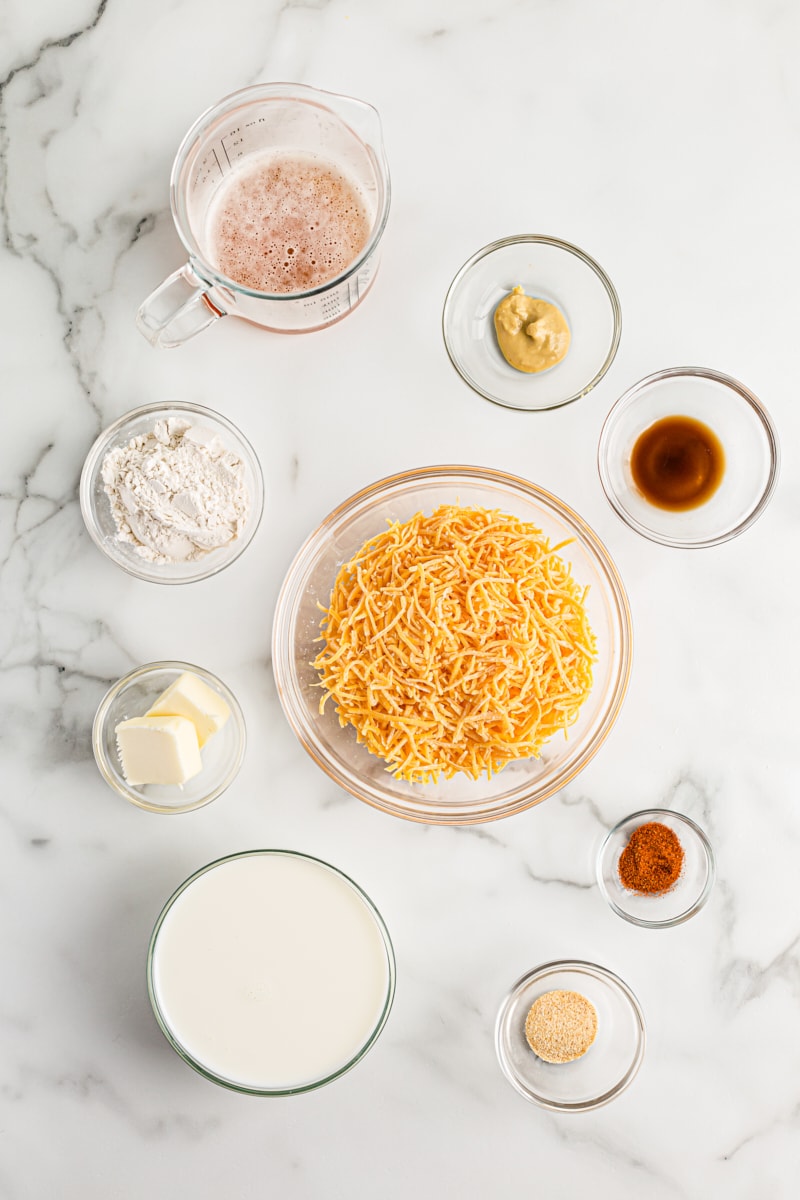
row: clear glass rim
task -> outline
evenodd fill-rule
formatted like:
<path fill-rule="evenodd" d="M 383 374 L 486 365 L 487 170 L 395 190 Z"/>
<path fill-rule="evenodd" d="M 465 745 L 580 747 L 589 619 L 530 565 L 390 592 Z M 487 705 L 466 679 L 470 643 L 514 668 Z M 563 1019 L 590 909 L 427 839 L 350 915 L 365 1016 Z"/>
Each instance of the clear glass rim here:
<path fill-rule="evenodd" d="M 565 406 L 578 400 L 589 393 L 604 377 L 614 360 L 620 343 L 622 323 L 621 305 L 618 294 L 609 276 L 597 261 L 576 245 L 548 235 L 519 234 L 499 239 L 481 248 L 466 261 L 455 275 L 447 291 L 442 312 L 442 334 L 448 356 L 455 370 L 468 386 L 483 398 L 505 409 L 527 414 L 548 411 Z M 464 278 L 479 261 L 493 253 L 508 246 L 523 243 L 535 243 L 547 245 L 568 252 L 580 260 L 593 271 L 606 291 L 612 311 L 613 327 L 611 342 L 604 362 L 589 382 L 578 391 L 563 400 L 540 408 L 525 408 L 505 402 L 481 387 L 464 369 L 452 350 L 448 333 L 449 310 L 458 287 Z"/>
<path fill-rule="evenodd" d="M 701 549 L 724 543 L 740 535 L 757 521 L 770 501 L 778 482 L 780 466 L 780 449 L 776 427 L 764 405 L 752 391 L 734 377 L 710 368 L 684 366 L 663 369 L 644 377 L 625 391 L 612 406 L 603 424 L 598 444 L 597 462 L 601 485 L 608 501 L 621 520 L 631 529 L 650 540 L 666 546 L 683 549 Z M 609 443 L 616 424 L 626 409 L 647 390 L 665 380 L 676 378 L 695 378 L 706 379 L 726 387 L 745 401 L 760 422 L 769 448 L 770 467 L 763 492 L 754 507 L 741 521 L 723 532 L 700 538 L 686 539 L 659 532 L 645 525 L 629 513 L 621 503 L 612 484 L 608 465 Z"/>
<path fill-rule="evenodd" d="M 253 299 L 285 302 L 306 299 L 323 294 L 355 275 L 375 251 L 387 224 L 391 200 L 391 179 L 383 145 L 382 124 L 378 110 L 370 103 L 344 94 L 292 82 L 276 82 L 267 84 L 254 84 L 229 94 L 205 110 L 192 125 L 180 144 L 172 166 L 169 189 L 171 213 L 176 230 L 196 273 L 207 283 Z M 306 291 L 289 293 L 268 293 L 249 288 L 219 272 L 205 257 L 191 230 L 182 199 L 181 176 L 196 142 L 203 137 L 212 124 L 248 101 L 292 99 L 322 108 L 333 113 L 363 145 L 374 166 L 381 190 L 378 212 L 367 243 L 357 258 L 340 274 L 315 288 Z M 363 109 L 375 121 L 380 144 L 376 147 L 366 145 L 360 136 L 326 100 L 349 104 Z"/>
<path fill-rule="evenodd" d="M 632 621 L 627 595 L 621 577 L 603 542 L 585 521 L 560 499 L 529 481 L 498 470 L 467 465 L 437 465 L 393 474 L 365 487 L 338 505 L 306 539 L 289 567 L 277 599 L 273 624 L 272 657 L 277 690 L 283 711 L 296 737 L 315 763 L 338 785 L 378 810 L 416 823 L 440 825 L 466 825 L 486 823 L 528 810 L 563 788 L 591 761 L 613 728 L 626 694 L 632 665 Z M 392 488 L 450 477 L 468 477 L 470 482 L 499 484 L 519 489 L 528 499 L 549 508 L 557 517 L 571 526 L 590 550 L 593 559 L 607 583 L 619 636 L 619 668 L 610 687 L 610 699 L 597 730 L 573 761 L 564 765 L 547 786 L 538 791 L 535 785 L 521 785 L 501 807 L 477 801 L 459 804 L 439 804 L 429 799 L 414 809 L 388 799 L 385 794 L 364 785 L 356 774 L 341 770 L 331 761 L 304 720 L 302 703 L 295 699 L 294 681 L 290 666 L 291 648 L 288 639 L 300 577 L 322 540 L 344 519 L 366 502 Z"/>
<path fill-rule="evenodd" d="M 205 406 L 183 401 L 176 401 L 168 404 L 156 402 L 138 407 L 123 414 L 103 430 L 93 442 L 84 461 L 79 484 L 79 501 L 84 524 L 93 542 L 107 558 L 133 578 L 149 583 L 168 586 L 182 586 L 213 577 L 236 561 L 254 538 L 262 520 L 265 500 L 265 485 L 260 461 L 252 445 L 238 427 L 224 415 Z M 221 425 L 233 438 L 237 444 L 229 448 L 235 451 L 243 450 L 253 471 L 255 482 L 255 493 L 251 498 L 252 504 L 247 524 L 235 552 L 225 559 L 184 578 L 172 578 L 137 569 L 130 563 L 112 554 L 97 529 L 91 509 L 91 495 L 96 473 L 101 468 L 104 454 L 113 445 L 123 427 L 147 416 L 164 416 L 170 413 L 185 414 Z"/>
<path fill-rule="evenodd" d="M 92 727 L 92 746 L 96 764 L 105 782 L 121 797 L 144 811 L 165 815 L 176 815 L 202 808 L 220 796 L 236 778 L 244 758 L 247 740 L 245 719 L 238 701 L 231 689 L 212 673 L 196 665 L 177 660 L 164 660 L 141 665 L 120 678 L 109 688 L 97 708 Z M 166 806 L 153 802 L 122 783 L 112 771 L 105 752 L 103 733 L 110 708 L 120 693 L 131 684 L 151 674 L 171 669 L 177 673 L 191 672 L 220 692 L 228 705 L 238 734 L 236 753 L 222 781 L 207 795 L 186 805 Z"/>
<path fill-rule="evenodd" d="M 302 1094 L 316 1090 L 343 1076 L 361 1061 L 376 1042 L 385 1025 L 392 1007 L 396 988 L 396 963 L 394 949 L 387 927 L 379 911 L 367 893 L 349 876 L 339 868 L 318 857 L 297 851 L 275 848 L 258 848 L 225 855 L 198 869 L 175 890 L 163 907 L 153 929 L 148 948 L 146 967 L 148 994 L 153 1012 L 162 1032 L 173 1049 L 188 1065 L 209 1081 L 241 1094 L 269 1097 L 279 1097 Z M 153 978 L 155 948 L 159 931 L 175 901 L 195 880 L 215 868 L 228 862 L 244 858 L 259 856 L 282 856 L 301 859 L 319 865 L 340 877 L 350 886 L 364 903 L 381 936 L 386 956 L 388 975 L 387 991 L 379 1018 L 368 1039 L 346 1064 L 322 1078 L 299 1086 L 287 1088 L 261 1088 L 239 1084 L 215 1073 L 194 1058 L 180 1043 L 169 1027 L 160 1009 Z"/>
<path fill-rule="evenodd" d="M 515 981 L 501 1004 L 495 1023 L 495 1050 L 503 1074 L 520 1095 L 546 1109 L 558 1112 L 585 1112 L 602 1107 L 625 1091 L 637 1074 L 643 1060 L 646 1043 L 646 1027 L 641 1006 L 634 992 L 617 974 L 602 966 L 583 960 L 554 960 L 527 971 Z M 519 992 L 534 979 L 562 971 L 573 971 L 604 979 L 620 992 L 628 1002 L 636 1021 L 637 1038 L 634 1058 L 620 1081 L 598 1097 L 588 1101 L 576 1102 L 558 1102 L 541 1095 L 525 1085 L 512 1070 L 506 1060 L 502 1045 L 503 1033 L 510 1016 L 511 1007 Z"/>
<path fill-rule="evenodd" d="M 631 813 L 616 823 L 605 836 L 596 856 L 596 876 L 600 892 L 614 913 L 631 924 L 648 929 L 666 929 L 682 924 L 698 913 L 708 901 L 716 879 L 716 861 L 712 845 L 704 830 L 689 817 L 675 810 L 663 808 L 650 808 Z M 632 822 L 658 821 L 669 818 L 688 828 L 696 838 L 703 852 L 706 865 L 706 877 L 700 893 L 692 903 L 674 917 L 662 920 L 649 920 L 635 916 L 617 904 L 606 888 L 603 872 L 604 857 L 614 837 L 627 825 Z"/>

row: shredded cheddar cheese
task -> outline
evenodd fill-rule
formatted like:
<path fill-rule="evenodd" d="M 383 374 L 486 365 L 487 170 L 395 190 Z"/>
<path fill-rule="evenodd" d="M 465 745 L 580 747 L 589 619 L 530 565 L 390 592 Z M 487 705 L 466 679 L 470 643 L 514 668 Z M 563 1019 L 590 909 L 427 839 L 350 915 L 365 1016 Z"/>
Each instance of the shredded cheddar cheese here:
<path fill-rule="evenodd" d="M 319 711 L 332 696 L 341 725 L 353 725 L 359 742 L 385 761 L 395 777 L 415 784 L 463 773 L 474 779 L 497 772 L 514 759 L 538 757 L 546 740 L 573 724 L 591 688 L 596 645 L 584 610 L 585 593 L 557 551 L 537 527 L 495 510 L 444 505 L 427 517 L 419 513 L 404 523 L 395 522 L 366 544 L 339 571 L 321 627 L 324 646 L 315 661 L 324 691 Z"/>

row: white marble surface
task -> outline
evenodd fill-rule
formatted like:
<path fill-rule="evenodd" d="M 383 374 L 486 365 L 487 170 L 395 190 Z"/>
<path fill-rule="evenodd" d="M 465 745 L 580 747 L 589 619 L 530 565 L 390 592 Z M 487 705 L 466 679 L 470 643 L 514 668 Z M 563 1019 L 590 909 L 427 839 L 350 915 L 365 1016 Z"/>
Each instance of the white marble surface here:
<path fill-rule="evenodd" d="M 790 2 L 725 0 L 422 3 L 103 0 L 6 0 L 2 20 L 0 313 L 4 431 L 0 446 L 2 794 L 0 1057 L 0 1196 L 14 1200 L 167 1197 L 574 1197 L 792 1198 L 800 1161 L 800 929 L 796 703 L 800 406 L 796 396 L 800 11 Z M 632 686 L 618 724 L 596 759 L 566 791 L 520 817 L 473 829 L 425 829 L 381 815 L 335 788 L 295 742 L 277 703 L 268 654 L 276 592 L 296 547 L 322 516 L 359 486 L 399 469 L 441 461 L 473 461 L 525 475 L 571 502 L 606 540 L 628 586 L 636 626 Z M 301 80 L 372 100 L 383 116 L 395 191 L 380 275 L 367 302 L 341 325 L 306 338 L 280 338 L 227 319 L 178 352 L 153 351 L 133 328 L 136 305 L 183 256 L 168 213 L 168 168 L 183 131 L 207 104 L 250 81 Z M 342 866 L 377 900 L 394 937 L 398 963 L 397 1001 L 380 1042 L 354 1072 L 322 1092 L 284 1101 L 248 1099 L 209 1085 L 171 1053 L 148 1008 L 143 969 L 150 928 L 167 894 L 198 865 L 227 852 L 263 844 L 303 849 Z M 129 408 L 156 399 L 188 398 L 219 408 L 244 428 L 259 452 L 270 492 L 264 524 L 243 559 L 218 577 L 182 590 L 135 583 L 102 557 L 84 532 L 76 497 L 81 462 L 97 431 Z M 713 550 L 682 553 L 647 544 L 620 524 L 602 496 L 593 458 L 602 418 L 619 393 L 644 373 L 687 362 L 716 367 L 745 381 L 773 412 L 784 448 L 782 481 L 769 511 L 743 538 Z M 605 381 L 582 403 L 540 416 L 503 411 L 476 398 L 451 369 L 439 334 L 442 299 L 455 270 L 481 245 L 513 232 L 549 233 L 583 245 L 611 274 L 624 306 L 622 347 Z M 221 675 L 240 696 L 250 728 L 247 762 L 232 789 L 207 809 L 168 819 L 132 809 L 105 788 L 90 754 L 92 712 L 109 683 L 134 665 L 168 656 L 198 662 Z M 649 1029 L 642 1073 L 618 1101 L 592 1114 L 560 1118 L 523 1102 L 503 1079 L 493 1054 L 493 1020 L 504 990 L 530 965 L 575 955 L 618 971 L 641 997 Z M 708 908 L 685 927 L 649 934 L 614 918 L 593 884 L 592 857 L 603 831 L 633 808 L 678 806 L 708 829 L 718 855 L 719 881 Z"/>

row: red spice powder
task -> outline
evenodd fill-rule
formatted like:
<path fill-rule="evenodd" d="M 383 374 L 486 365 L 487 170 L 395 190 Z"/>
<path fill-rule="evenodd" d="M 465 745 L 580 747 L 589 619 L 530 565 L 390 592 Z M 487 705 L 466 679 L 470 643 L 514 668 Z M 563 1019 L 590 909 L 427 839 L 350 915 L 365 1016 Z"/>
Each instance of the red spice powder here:
<path fill-rule="evenodd" d="M 618 868 L 619 879 L 625 888 L 642 894 L 657 895 L 669 891 L 677 881 L 683 870 L 684 852 L 677 835 L 667 826 L 658 822 L 647 822 L 635 830 L 620 857 Z"/>

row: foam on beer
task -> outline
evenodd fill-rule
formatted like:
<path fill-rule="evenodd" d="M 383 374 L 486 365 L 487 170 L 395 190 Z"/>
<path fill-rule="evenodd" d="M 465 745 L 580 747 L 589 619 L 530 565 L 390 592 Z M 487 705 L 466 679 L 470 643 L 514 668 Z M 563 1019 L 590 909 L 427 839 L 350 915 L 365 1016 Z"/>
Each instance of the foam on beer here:
<path fill-rule="evenodd" d="M 303 293 L 325 284 L 346 270 L 366 246 L 371 228 L 364 203 L 356 188 L 335 165 L 302 155 L 276 154 L 248 160 L 248 165 L 233 172 L 220 189 L 209 216 L 208 237 L 210 260 L 228 278 L 251 289 L 270 294 Z"/>

